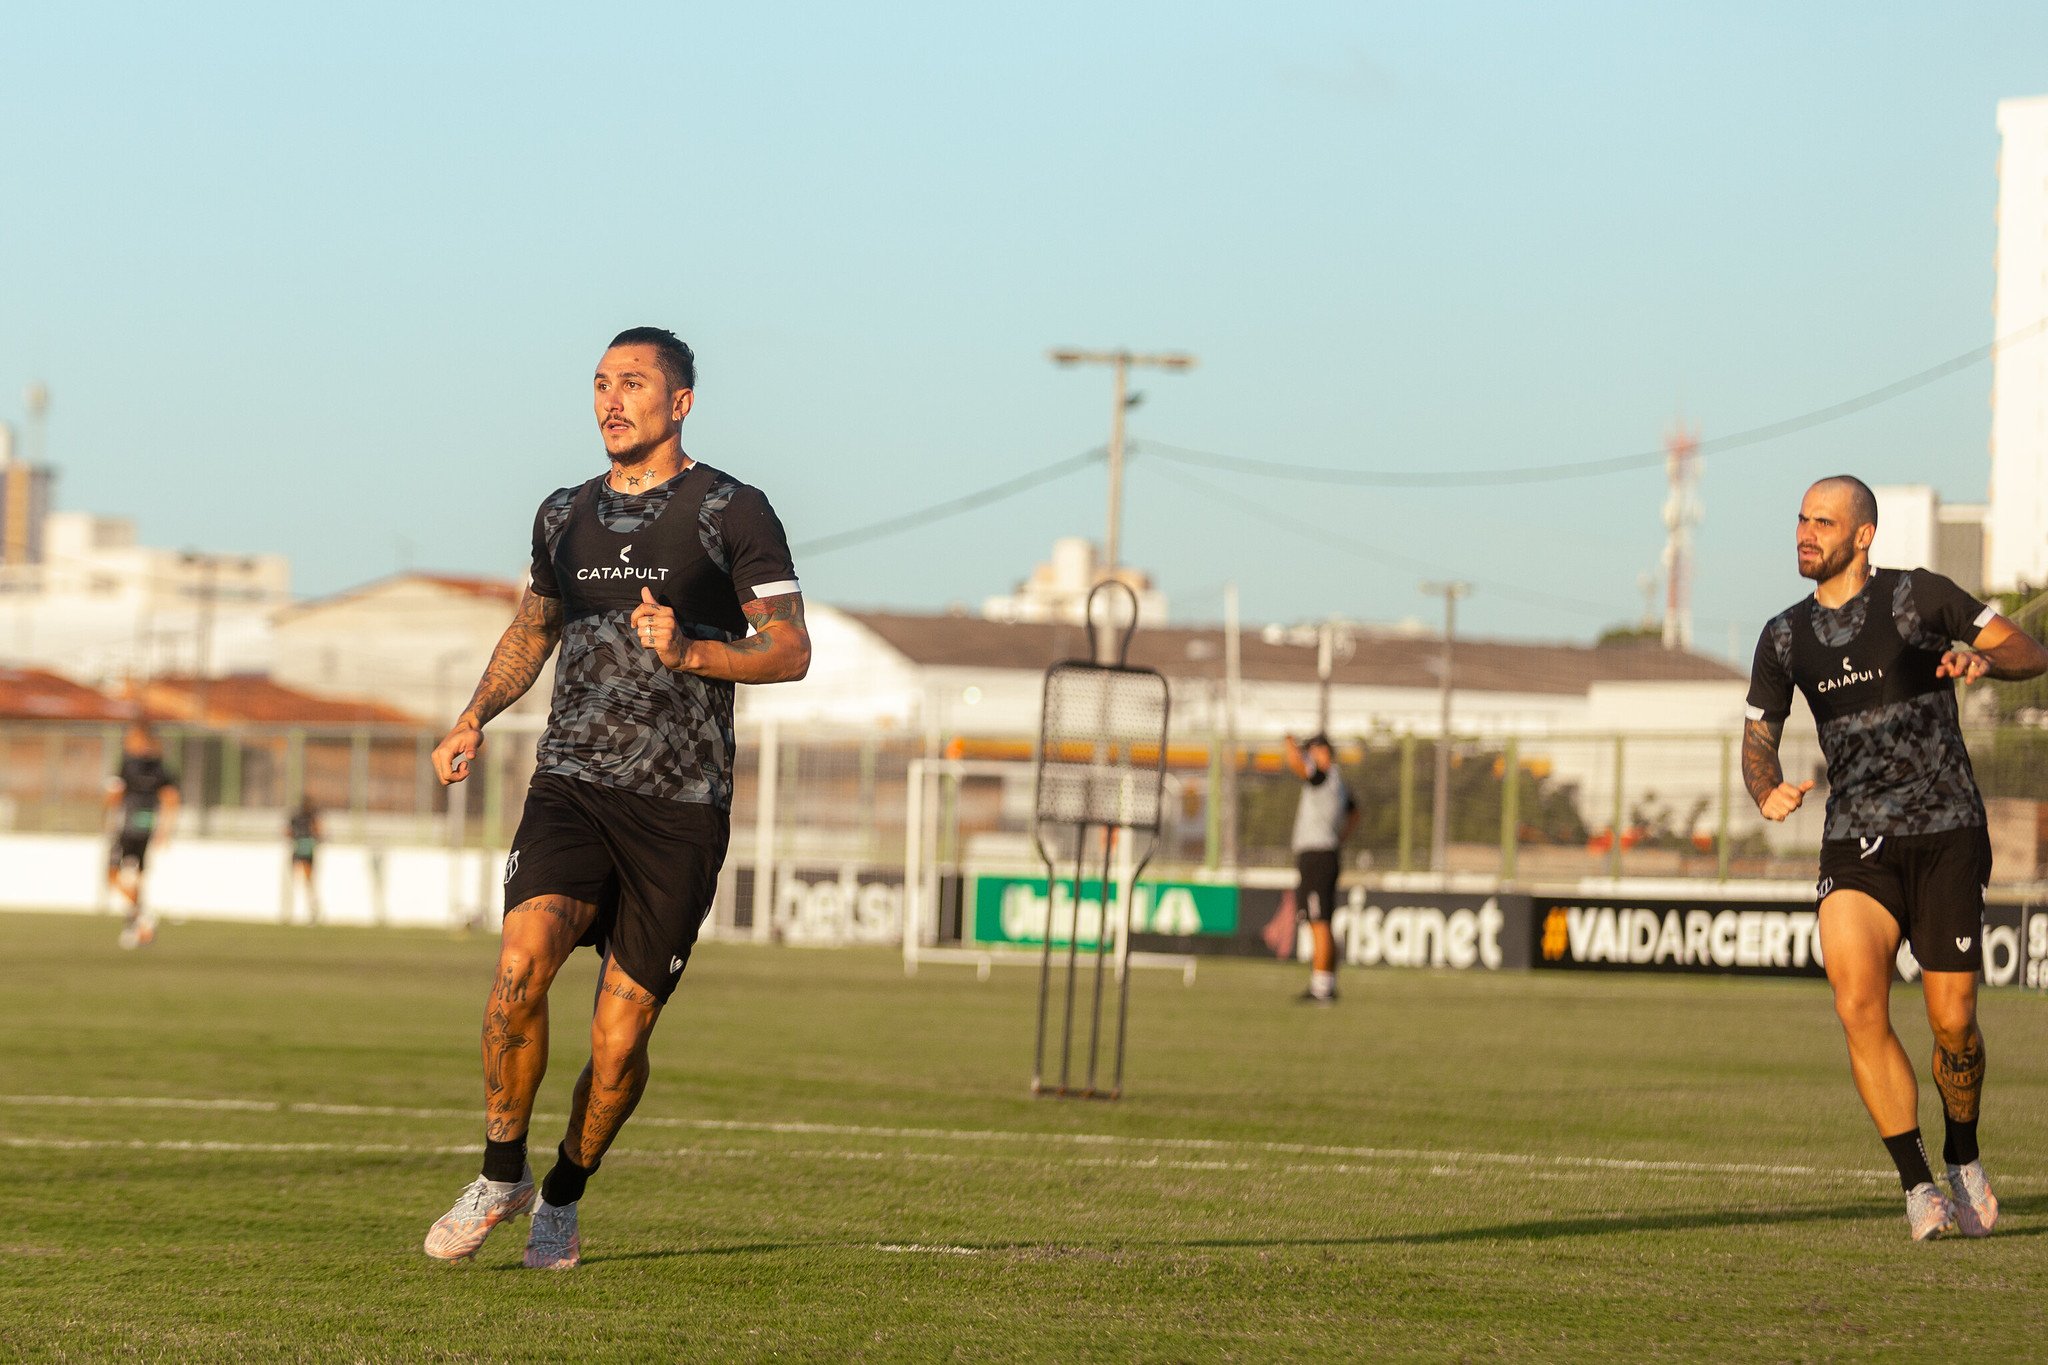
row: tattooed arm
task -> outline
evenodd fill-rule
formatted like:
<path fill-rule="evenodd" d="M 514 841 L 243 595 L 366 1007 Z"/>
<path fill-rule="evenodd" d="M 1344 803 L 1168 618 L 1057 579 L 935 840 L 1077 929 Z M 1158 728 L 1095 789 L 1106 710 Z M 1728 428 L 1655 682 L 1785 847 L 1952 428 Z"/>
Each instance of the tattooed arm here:
<path fill-rule="evenodd" d="M 1750 718 L 1745 725 L 1741 758 L 1744 784 L 1766 819 L 1782 821 L 1799 808 L 1805 795 L 1816 785 L 1810 780 L 1795 785 L 1784 780 L 1779 755 L 1784 722 Z"/>
<path fill-rule="evenodd" d="M 504 632 L 469 703 L 432 756 L 436 771 L 443 785 L 463 780 L 482 743 L 481 728 L 531 689 L 561 637 L 564 611 L 560 599 L 537 594 L 528 589 L 522 596 L 515 618 Z"/>
<path fill-rule="evenodd" d="M 663 661 L 677 671 L 731 682 L 762 684 L 800 680 L 806 675 L 811 658 L 811 646 L 806 626 L 801 594 L 790 593 L 744 603 L 743 610 L 756 633 L 729 643 L 698 640 L 681 642 L 675 662 Z"/>
<path fill-rule="evenodd" d="M 2002 615 L 1989 621 L 1976 636 L 1969 649 L 1953 649 L 1945 653 L 1936 676 L 1957 678 L 1966 685 L 1986 676 L 2002 681 L 2019 681 L 2034 678 L 2048 670 L 2048 650 Z"/>

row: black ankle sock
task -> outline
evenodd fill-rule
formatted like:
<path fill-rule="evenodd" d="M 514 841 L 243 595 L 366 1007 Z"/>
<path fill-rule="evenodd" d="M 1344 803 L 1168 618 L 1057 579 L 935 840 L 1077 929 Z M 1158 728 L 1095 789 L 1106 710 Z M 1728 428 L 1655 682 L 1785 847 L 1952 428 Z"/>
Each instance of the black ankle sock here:
<path fill-rule="evenodd" d="M 1966 1165 L 1978 1159 L 1980 1155 L 1977 1136 L 1977 1120 L 1961 1121 L 1948 1116 L 1944 1113 L 1946 1132 L 1943 1151 L 1945 1162 L 1954 1165 Z"/>
<path fill-rule="evenodd" d="M 1931 1183 L 1933 1178 L 1918 1127 L 1905 1132 L 1881 1139 L 1897 1168 L 1902 1186 L 1908 1193 L 1919 1184 Z"/>
<path fill-rule="evenodd" d="M 521 1179 L 526 1165 L 527 1146 L 525 1136 L 506 1141 L 486 1140 L 482 1171 L 484 1178 L 501 1182 L 515 1182 Z"/>
<path fill-rule="evenodd" d="M 598 1162 L 586 1167 L 576 1164 L 563 1146 L 558 1146 L 557 1161 L 544 1180 L 542 1187 L 542 1198 L 552 1207 L 561 1208 L 579 1201 L 589 1178 L 598 1169 Z"/>

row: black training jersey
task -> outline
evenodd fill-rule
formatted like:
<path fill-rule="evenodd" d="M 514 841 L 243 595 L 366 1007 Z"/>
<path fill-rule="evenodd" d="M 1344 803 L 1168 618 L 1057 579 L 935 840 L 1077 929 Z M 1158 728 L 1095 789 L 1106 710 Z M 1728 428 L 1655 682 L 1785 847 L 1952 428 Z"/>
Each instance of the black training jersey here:
<path fill-rule="evenodd" d="M 1962 736 L 1952 681 L 1936 676 L 1936 667 L 1953 640 L 1971 641 L 1996 613 L 1940 574 L 1921 570 L 1874 570 L 1861 593 L 1838 609 L 1824 608 L 1811 596 L 1769 621 L 1756 648 L 1746 714 L 1753 720 L 1781 721 L 1788 715 L 1795 684 L 1805 696 L 1816 720 L 1830 785 L 1824 836 L 1828 840 L 1932 833 L 1985 823 L 1986 817 Z"/>
<path fill-rule="evenodd" d="M 782 526 L 763 493 L 701 462 L 644 494 L 617 493 L 602 476 L 550 495 L 539 508 L 533 532 L 532 591 L 562 600 L 564 619 L 549 722 L 537 748 L 537 771 L 569 775 L 637 793 L 731 808 L 734 684 L 669 671 L 634 635 L 629 621 L 644 588 L 675 612 L 682 637 L 731 642 L 749 631 L 742 604 L 800 591 Z"/>
<path fill-rule="evenodd" d="M 121 828 L 123 833 L 146 835 L 154 830 L 163 790 L 177 788 L 177 782 L 159 755 L 127 755 L 123 759 L 114 780 L 121 792 Z"/>

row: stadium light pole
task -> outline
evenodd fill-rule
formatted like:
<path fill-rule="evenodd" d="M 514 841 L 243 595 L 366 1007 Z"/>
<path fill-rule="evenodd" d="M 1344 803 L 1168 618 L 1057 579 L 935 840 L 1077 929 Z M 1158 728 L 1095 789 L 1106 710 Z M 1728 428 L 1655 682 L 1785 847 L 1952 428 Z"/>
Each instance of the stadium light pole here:
<path fill-rule="evenodd" d="M 1124 423 L 1126 410 L 1137 401 L 1128 394 L 1128 371 L 1133 367 L 1151 367 L 1184 372 L 1196 366 L 1196 357 L 1183 353 L 1135 353 L 1127 350 L 1099 351 L 1057 347 L 1049 352 L 1049 359 L 1062 367 L 1080 364 L 1107 364 L 1113 367 L 1114 381 L 1111 432 L 1108 450 L 1109 474 L 1107 526 L 1103 563 L 1097 579 L 1110 577 L 1119 565 L 1124 448 Z"/>
<path fill-rule="evenodd" d="M 1449 808 L 1449 771 L 1456 602 L 1471 591 L 1471 584 L 1461 581 L 1425 582 L 1420 587 L 1425 594 L 1444 597 L 1445 620 L 1440 670 L 1440 729 L 1435 751 L 1432 838 L 1432 863 L 1442 884 L 1447 886 L 1449 875 L 1447 856 Z"/>

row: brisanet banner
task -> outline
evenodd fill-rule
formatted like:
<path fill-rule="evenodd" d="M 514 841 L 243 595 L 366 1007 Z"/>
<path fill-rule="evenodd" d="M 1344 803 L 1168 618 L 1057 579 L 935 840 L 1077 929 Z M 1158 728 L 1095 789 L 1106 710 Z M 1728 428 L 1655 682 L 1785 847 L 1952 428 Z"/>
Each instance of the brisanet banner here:
<path fill-rule="evenodd" d="M 1465 894 L 1384 890 L 1355 885 L 1345 889 L 1331 921 L 1342 965 L 1352 967 L 1397 967 L 1460 970 L 1525 969 L 1531 964 L 1530 899 L 1522 894 Z M 1267 927 L 1262 946 L 1279 955 L 1307 961 L 1311 954 L 1310 929 L 1297 915 L 1293 890 L 1245 890 L 1243 908 L 1247 921 Z"/>
<path fill-rule="evenodd" d="M 1088 947 L 1098 942 L 1103 922 L 1100 885 L 1084 879 L 1079 907 L 1075 906 L 1072 882 L 1062 880 L 1049 896 L 1046 878 L 978 874 L 973 880 L 971 935 L 978 944 L 1043 944 L 1050 922 L 1053 942 L 1063 946 L 1073 941 Z M 1239 930 L 1239 888 L 1230 885 L 1178 882 L 1142 881 L 1134 891 L 1131 918 L 1134 944 L 1140 936 L 1233 939 Z"/>
<path fill-rule="evenodd" d="M 1538 897 L 1531 900 L 1536 943 L 1535 966 L 1551 968 L 1820 977 L 1825 975 L 1817 906 L 1810 900 L 1781 902 Z M 1986 907 L 1982 939 L 1983 973 L 1986 984 L 2048 987 L 2048 912 L 1994 902 Z M 1910 981 L 1920 974 L 1909 945 L 1901 943 L 1897 964 L 1899 976 Z"/>

